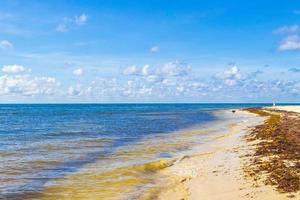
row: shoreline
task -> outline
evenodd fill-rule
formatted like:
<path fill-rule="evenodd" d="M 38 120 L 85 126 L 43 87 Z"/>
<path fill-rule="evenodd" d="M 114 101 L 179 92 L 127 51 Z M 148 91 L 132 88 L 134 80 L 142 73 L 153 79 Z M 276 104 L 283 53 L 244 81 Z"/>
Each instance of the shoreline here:
<path fill-rule="evenodd" d="M 234 113 L 229 109 L 213 111 L 213 114 L 217 116 L 218 120 L 178 131 L 172 133 L 172 137 L 168 134 L 148 136 L 141 140 L 129 149 L 125 147 L 119 149 L 114 154 L 128 160 L 129 155 L 139 159 L 142 155 L 146 159 L 153 158 L 146 162 L 135 163 L 133 159 L 131 164 L 119 162 L 114 168 L 101 171 L 103 164 L 101 160 L 89 164 L 77 171 L 66 176 L 48 182 L 39 193 L 27 193 L 21 196 L 11 196 L 11 199 L 36 199 L 51 200 L 60 198 L 69 199 L 128 199 L 151 200 L 155 199 L 162 200 L 197 200 L 201 199 L 214 200 L 224 199 L 237 200 L 259 199 L 268 200 L 282 200 L 300 197 L 299 193 L 279 192 L 276 185 L 266 184 L 267 173 L 262 171 L 259 165 L 262 161 L 257 162 L 256 155 L 261 143 L 264 138 L 255 138 L 255 140 L 249 140 L 249 136 L 259 134 L 259 127 L 265 127 L 270 117 L 269 113 L 279 113 L 283 115 L 294 117 L 298 113 L 283 111 L 283 107 L 277 108 L 270 107 L 254 109 L 236 109 Z M 107 159 L 106 164 L 114 164 Z M 162 156 L 161 152 L 170 152 Z M 300 113 L 299 118 L 299 128 L 300 126 Z"/>
<path fill-rule="evenodd" d="M 181 181 L 181 177 L 175 179 L 160 172 L 179 163 L 192 153 L 191 147 L 201 148 L 203 143 L 208 143 L 212 140 L 210 133 L 223 131 L 224 124 L 232 123 L 236 120 L 227 116 L 232 116 L 232 112 L 214 111 L 219 113 L 210 113 L 219 117 L 219 119 L 214 120 L 175 131 L 170 134 L 160 134 L 147 136 L 132 145 L 118 148 L 114 152 L 114 156 L 121 159 L 116 163 L 113 159 L 107 159 L 104 166 L 102 159 L 96 161 L 85 165 L 77 171 L 70 173 L 65 176 L 48 181 L 39 191 L 27 192 L 19 194 L 8 194 L 7 199 L 41 199 L 48 200 L 64 198 L 65 199 L 152 199 L 167 184 L 175 184 L 179 181 Z M 169 153 L 163 155 L 164 151 Z"/>
<path fill-rule="evenodd" d="M 217 138 L 212 143 L 208 144 L 209 150 L 205 153 L 189 156 L 172 166 L 161 172 L 169 176 L 174 177 L 175 182 L 166 189 L 160 192 L 157 199 L 162 200 L 174 199 L 183 200 L 196 200 L 200 199 L 217 200 L 222 199 L 227 200 L 245 200 L 247 199 L 282 200 L 294 198 L 299 198 L 299 193 L 279 193 L 274 186 L 266 185 L 262 180 L 249 177 L 244 168 L 251 164 L 251 159 L 256 150 L 256 146 L 259 141 L 248 142 L 245 137 L 251 133 L 254 127 L 263 125 L 268 118 L 267 116 L 259 116 L 249 111 L 238 109 L 238 113 L 243 112 L 249 118 L 231 126 L 226 134 Z"/>

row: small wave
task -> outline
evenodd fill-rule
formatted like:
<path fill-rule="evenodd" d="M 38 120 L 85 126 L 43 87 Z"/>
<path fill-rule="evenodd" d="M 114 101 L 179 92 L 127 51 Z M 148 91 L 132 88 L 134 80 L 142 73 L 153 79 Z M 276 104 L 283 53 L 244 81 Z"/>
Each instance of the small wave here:
<path fill-rule="evenodd" d="M 162 159 L 155 161 L 151 162 L 141 165 L 134 166 L 133 169 L 138 171 L 145 172 L 155 172 L 171 166 L 174 164 L 175 160 L 169 160 Z"/>

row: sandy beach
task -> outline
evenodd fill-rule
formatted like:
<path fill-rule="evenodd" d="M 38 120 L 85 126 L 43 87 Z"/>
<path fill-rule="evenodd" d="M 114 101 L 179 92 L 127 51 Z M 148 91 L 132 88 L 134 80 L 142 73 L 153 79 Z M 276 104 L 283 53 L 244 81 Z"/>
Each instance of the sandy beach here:
<path fill-rule="evenodd" d="M 300 66 L 299 62 L 300 42 L 300 0 L 282 1 L 267 1 L 157 0 L 152 1 L 116 0 L 103 1 L 55 0 L 0 0 L 0 200 L 281 200 L 300 199 Z"/>
<path fill-rule="evenodd" d="M 207 151 L 198 154 L 185 157 L 178 163 L 162 172 L 174 177 L 174 185 L 160 194 L 158 199 L 165 200 L 171 199 L 212 200 L 235 200 L 258 199 L 270 200 L 299 199 L 300 197 L 299 192 L 290 192 L 278 191 L 275 185 L 266 184 L 265 177 L 268 177 L 268 173 L 258 172 L 259 176 L 253 176 L 249 173 L 249 169 L 253 164 L 253 159 L 258 147 L 260 140 L 254 140 L 250 141 L 245 138 L 252 131 L 254 127 L 264 123 L 269 118 L 265 116 L 259 116 L 249 112 L 238 110 L 237 114 L 247 115 L 247 120 L 244 120 L 240 123 L 230 125 L 230 127 L 227 132 L 220 136 L 206 147 Z M 272 112 L 279 110 L 293 112 L 300 112 L 300 106 L 280 106 L 280 107 L 266 109 Z M 289 116 L 289 113 L 284 114 Z"/>
<path fill-rule="evenodd" d="M 300 106 L 273 106 L 275 107 L 270 107 L 266 109 L 281 110 L 291 112 L 293 112 L 300 113 Z"/>
<path fill-rule="evenodd" d="M 197 112 L 192 109 L 186 119 L 196 116 L 210 117 L 212 120 L 163 134 L 156 134 L 143 136 L 133 143 L 117 147 L 105 157 L 105 154 L 81 165 L 74 170 L 67 173 L 63 170 L 58 170 L 57 165 L 58 159 L 46 162 L 39 157 L 36 161 L 30 163 L 31 168 L 40 166 L 39 172 L 45 172 L 41 165 L 46 165 L 48 172 L 52 169 L 55 173 L 59 172 L 64 173 L 60 176 L 50 178 L 45 182 L 31 182 L 21 187 L 30 186 L 31 190 L 18 190 L 0 194 L 0 199 L 25 200 L 55 200 L 59 199 L 72 200 L 78 199 L 95 200 L 109 199 L 116 200 L 210 200 L 273 200 L 300 199 L 300 141 L 300 118 L 299 107 L 285 106 L 281 107 L 265 107 L 238 109 L 233 112 L 228 108 Z M 80 138 L 74 141 L 69 139 L 54 143 L 47 143 L 46 150 L 44 155 L 51 155 L 51 150 L 57 155 L 67 155 L 72 154 L 77 155 L 84 150 L 93 150 L 95 144 L 110 143 L 112 139 L 98 140 L 86 138 Z M 176 119 L 184 114 L 188 108 L 182 106 L 182 112 L 177 111 L 178 115 L 168 115 L 164 112 L 159 112 L 167 115 L 162 120 L 162 124 L 168 124 L 172 127 L 172 120 L 166 123 L 168 119 Z M 145 123 L 138 123 L 141 131 Z M 69 165 L 58 165 L 67 170 Z M 74 152 L 74 144 L 80 151 Z M 154 112 L 156 120 L 158 111 Z M 143 110 L 142 114 L 143 120 L 145 116 Z M 30 173 L 37 176 L 42 174 Z M 157 122 L 152 124 L 157 127 Z M 63 145 L 69 145 L 65 149 Z M 82 155 L 81 159 L 87 158 Z M 7 185 L 1 184 L 2 188 Z M 32 154 L 30 159 L 34 158 Z"/>

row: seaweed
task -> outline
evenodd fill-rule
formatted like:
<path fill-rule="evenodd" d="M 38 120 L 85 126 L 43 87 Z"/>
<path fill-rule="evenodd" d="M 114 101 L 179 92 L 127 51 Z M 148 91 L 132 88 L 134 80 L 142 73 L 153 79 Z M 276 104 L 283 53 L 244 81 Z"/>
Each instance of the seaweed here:
<path fill-rule="evenodd" d="M 300 190 L 300 117 L 298 114 L 281 111 L 270 111 L 260 108 L 248 108 L 247 111 L 267 118 L 264 123 L 264 124 L 254 127 L 246 137 L 246 140 L 250 142 L 255 142 L 254 152 L 250 160 L 250 165 L 245 166 L 244 170 L 248 176 L 252 178 L 256 181 L 261 180 L 266 184 L 275 186 L 277 190 L 282 193 L 299 192 Z"/>

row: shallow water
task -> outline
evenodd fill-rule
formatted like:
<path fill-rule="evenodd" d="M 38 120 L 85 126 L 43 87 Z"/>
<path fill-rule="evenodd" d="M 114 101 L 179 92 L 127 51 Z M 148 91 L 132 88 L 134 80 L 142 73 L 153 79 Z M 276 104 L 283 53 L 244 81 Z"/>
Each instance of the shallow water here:
<path fill-rule="evenodd" d="M 149 191 L 157 189 L 155 179 L 155 172 L 172 164 L 177 156 L 183 155 L 193 147 L 209 141 L 209 135 L 218 129 L 225 128 L 221 126 L 212 127 L 212 123 L 224 120 L 222 114 L 216 114 L 213 110 L 254 106 L 245 104 L 101 104 L 67 105 L 62 104 L 58 105 L 0 105 L 0 194 L 2 199 L 123 199 L 139 199 Z"/>

